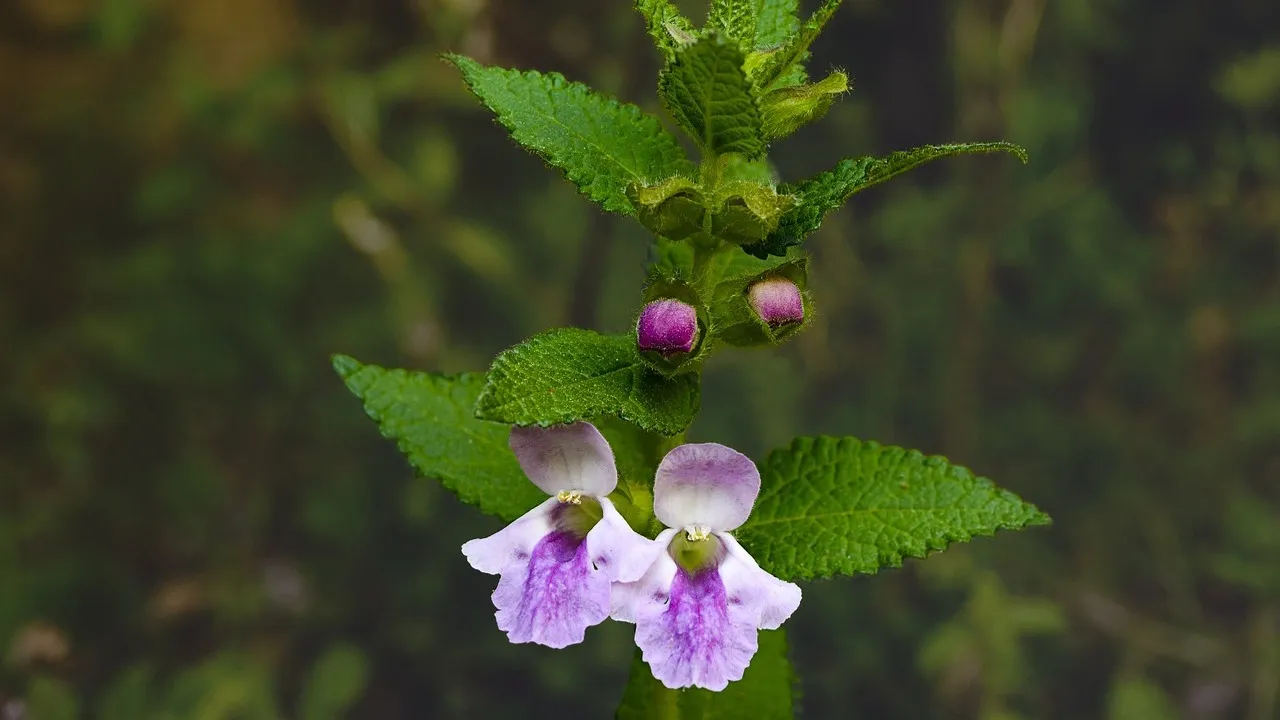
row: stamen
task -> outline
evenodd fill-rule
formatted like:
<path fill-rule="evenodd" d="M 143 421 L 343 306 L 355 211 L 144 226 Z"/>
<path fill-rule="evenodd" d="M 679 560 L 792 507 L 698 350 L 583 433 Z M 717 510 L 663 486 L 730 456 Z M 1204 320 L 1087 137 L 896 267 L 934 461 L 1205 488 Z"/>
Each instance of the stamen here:
<path fill-rule="evenodd" d="M 562 503 L 566 503 L 576 505 L 580 505 L 582 500 L 583 492 L 579 490 L 562 490 L 557 495 L 557 499 Z"/>
<path fill-rule="evenodd" d="M 702 526 L 691 526 L 686 529 L 686 537 L 688 541 L 693 542 L 705 541 L 710 537 L 711 533 L 710 529 Z"/>

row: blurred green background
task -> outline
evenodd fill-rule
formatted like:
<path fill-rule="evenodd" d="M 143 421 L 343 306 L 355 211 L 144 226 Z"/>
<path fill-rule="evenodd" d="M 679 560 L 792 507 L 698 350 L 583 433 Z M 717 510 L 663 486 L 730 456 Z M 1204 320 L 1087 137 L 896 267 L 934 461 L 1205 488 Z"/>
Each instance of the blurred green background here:
<path fill-rule="evenodd" d="M 329 369 L 328 354 L 340 351 L 380 364 L 450 372 L 483 368 L 497 351 L 554 324 L 625 332 L 638 297 L 649 239 L 633 220 L 605 216 L 504 136 L 435 55 L 449 49 L 492 63 L 559 71 L 655 111 L 656 56 L 627 0 L 9 0 L 0 4 L 0 349 L 0 716 L 6 720 L 507 717 L 608 717 L 621 694 L 631 652 L 629 626 L 607 624 L 567 651 L 508 645 L 491 620 L 491 579 L 467 568 L 458 545 L 499 526 L 410 471 Z M 954 140 L 1012 139 L 1032 151 L 1027 168 L 1003 157 L 948 159 L 858 196 L 810 241 L 818 322 L 782 350 L 719 354 L 705 375 L 704 411 L 690 437 L 733 444 L 758 457 L 799 433 L 849 434 L 944 454 L 1032 500 L 1055 516 L 1055 527 L 981 540 L 877 576 L 812 583 L 789 629 L 807 718 L 1280 718 L 1280 4 L 1269 0 L 849 0 L 817 44 L 813 69 L 847 68 L 856 87 L 822 122 L 773 147 L 783 178 L 799 179 L 849 156 Z"/>

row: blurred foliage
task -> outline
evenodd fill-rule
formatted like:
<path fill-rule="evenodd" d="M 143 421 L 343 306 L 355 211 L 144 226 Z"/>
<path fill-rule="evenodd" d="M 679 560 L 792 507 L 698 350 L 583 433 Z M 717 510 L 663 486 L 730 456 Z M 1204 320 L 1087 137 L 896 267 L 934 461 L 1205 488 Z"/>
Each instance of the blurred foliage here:
<path fill-rule="evenodd" d="M 330 352 L 445 372 L 483 368 L 498 350 L 553 324 L 622 332 L 634 317 L 648 241 L 640 227 L 599 213 L 494 128 L 437 53 L 457 50 L 487 62 L 560 71 L 656 111 L 653 52 L 628 2 L 463 0 L 294 3 L 288 0 L 20 0 L 0 5 L 0 341 L 7 367 L 0 395 L 0 716 L 8 718 L 370 718 L 522 716 L 542 704 L 607 717 L 620 697 L 632 650 L 627 627 L 609 623 L 564 652 L 508 645 L 491 623 L 490 578 L 468 571 L 457 546 L 497 526 L 406 469 L 328 369 Z M 855 90 L 818 125 L 774 145 L 784 179 L 829 168 L 834 158 L 964 138 L 1008 138 L 1032 150 L 1026 169 L 994 158 L 941 164 L 862 195 L 816 234 L 809 287 L 822 315 L 785 350 L 721 354 L 707 371 L 703 414 L 692 434 L 760 453 L 799 434 L 847 434 L 944 453 L 1040 505 L 1057 520 L 1053 529 L 973 544 L 877 577 L 810 584 L 789 635 L 808 717 L 929 718 L 1273 718 L 1280 714 L 1280 110 L 1280 5 L 1250 0 L 942 0 L 926 3 L 848 0 L 816 47 L 813 68 L 846 67 Z"/>

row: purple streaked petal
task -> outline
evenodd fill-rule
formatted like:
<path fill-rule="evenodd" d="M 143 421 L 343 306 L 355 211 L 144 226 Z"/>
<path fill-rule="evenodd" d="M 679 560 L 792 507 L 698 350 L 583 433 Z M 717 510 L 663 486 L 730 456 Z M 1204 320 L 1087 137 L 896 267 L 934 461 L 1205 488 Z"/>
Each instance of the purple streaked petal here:
<path fill-rule="evenodd" d="M 576 490 L 595 497 L 604 497 L 615 489 L 617 481 L 617 473 L 612 450 L 600 432 L 591 423 L 578 422 L 570 424 L 547 427 L 516 427 L 512 429 L 509 441 L 510 446 L 525 473 L 534 484 L 549 494 Z"/>
<path fill-rule="evenodd" d="M 671 450 L 663 459 L 656 472 L 654 491 L 654 513 L 668 527 L 682 528 L 697 526 L 717 531 L 728 531 L 736 528 L 746 521 L 760 489 L 760 475 L 754 463 L 744 455 L 728 447 L 714 443 L 681 445 Z"/>
<path fill-rule="evenodd" d="M 730 682 L 740 680 L 757 649 L 757 627 L 744 621 L 731 611 L 730 600 L 719 571 L 713 567 L 692 574 L 677 566 L 670 585 L 667 603 L 663 606 L 655 602 L 641 605 L 636 620 L 636 641 L 654 677 L 669 688 L 700 687 L 715 691 L 723 690 Z"/>
<path fill-rule="evenodd" d="M 610 581 L 628 583 L 638 580 L 652 566 L 658 555 L 663 553 L 665 545 L 636 533 L 607 498 L 599 498 L 603 516 L 586 536 L 586 542 L 591 559 L 597 570 L 604 574 Z"/>
<path fill-rule="evenodd" d="M 653 610 L 646 610 L 646 606 L 665 607 L 669 591 L 677 566 L 666 550 L 678 530 L 668 529 L 659 534 L 653 543 L 659 551 L 651 556 L 651 563 L 637 581 L 614 583 L 612 590 L 612 598 L 611 617 L 615 620 L 634 623 L 639 615 Z"/>
<path fill-rule="evenodd" d="M 554 529 L 553 512 L 561 503 L 555 498 L 550 498 L 534 508 L 496 533 L 488 537 L 469 541 L 462 546 L 462 551 L 473 568 L 489 574 L 500 574 L 514 564 L 526 564 L 531 553 L 540 540 Z"/>
<path fill-rule="evenodd" d="M 769 325 L 776 328 L 784 324 L 802 322 L 804 318 L 804 311 L 802 295 L 797 285 L 786 277 L 774 277 L 756 283 L 748 290 L 749 302 L 757 314 Z"/>
<path fill-rule="evenodd" d="M 779 579 L 763 570 L 743 547 L 730 535 L 722 533 L 716 536 L 721 542 L 726 551 L 720 563 L 719 570 L 728 599 L 731 616 L 743 622 L 762 629 L 776 629 L 795 612 L 801 600 L 801 590 L 797 585 Z"/>
<path fill-rule="evenodd" d="M 539 541 L 525 563 L 511 566 L 504 570 L 493 596 L 498 626 L 513 643 L 533 642 L 554 648 L 560 648 L 583 641 L 586 628 L 601 623 L 610 613 L 610 583 L 604 574 L 593 569 L 584 539 L 567 532 L 552 531 Z"/>

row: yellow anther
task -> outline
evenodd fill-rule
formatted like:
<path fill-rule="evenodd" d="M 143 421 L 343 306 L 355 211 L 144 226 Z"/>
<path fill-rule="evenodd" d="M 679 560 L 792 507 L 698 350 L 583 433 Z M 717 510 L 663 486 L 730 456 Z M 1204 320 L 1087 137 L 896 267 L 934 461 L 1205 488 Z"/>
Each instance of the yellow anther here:
<path fill-rule="evenodd" d="M 562 503 L 567 503 L 577 505 L 581 505 L 582 491 L 576 490 L 562 490 L 557 495 L 557 499 Z"/>
<path fill-rule="evenodd" d="M 697 526 L 686 528 L 686 537 L 688 541 L 693 542 L 705 541 L 710 537 L 711 532 L 708 528 Z"/>

